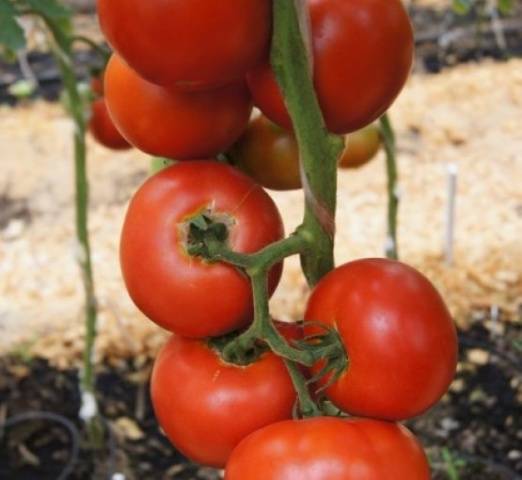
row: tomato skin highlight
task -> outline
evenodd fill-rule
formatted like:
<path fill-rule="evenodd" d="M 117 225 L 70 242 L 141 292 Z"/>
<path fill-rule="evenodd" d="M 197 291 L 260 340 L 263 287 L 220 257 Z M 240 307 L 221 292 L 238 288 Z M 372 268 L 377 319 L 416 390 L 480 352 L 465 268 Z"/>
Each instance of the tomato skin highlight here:
<path fill-rule="evenodd" d="M 362 259 L 342 265 L 325 276 L 317 285 L 309 299 L 304 320 L 322 322 L 337 329 L 345 346 L 349 359 L 348 367 L 338 380 L 326 390 L 327 397 L 339 408 L 354 415 L 391 420 L 402 420 L 419 415 L 435 404 L 447 390 L 455 373 L 458 351 L 455 325 L 441 297 L 430 281 L 413 268 L 399 262 L 385 259 Z M 321 367 L 317 364 L 315 372 Z"/>
<path fill-rule="evenodd" d="M 294 135 L 273 123 L 264 116 L 260 115 L 249 122 L 248 128 L 228 152 L 237 167 L 253 178 L 257 182 L 266 188 L 285 191 L 301 188 L 301 184 L 299 160 L 299 149 Z"/>
<path fill-rule="evenodd" d="M 248 70 L 267 57 L 271 33 L 271 0 L 190 0 L 176 1 L 154 0 L 98 0 L 97 5 L 101 28 L 112 47 L 132 68 L 149 81 L 160 85 L 202 89 L 223 85 L 243 77 Z"/>
<path fill-rule="evenodd" d="M 402 425 L 366 419 L 344 419 L 328 417 L 311 418 L 313 419 L 283 421 L 256 431 L 241 442 L 232 453 L 225 469 L 225 480 L 427 480 L 431 479 L 427 459 L 418 440 Z"/>
<path fill-rule="evenodd" d="M 319 102 L 328 128 L 332 133 L 345 134 L 359 129 L 380 117 L 391 105 L 404 86 L 412 65 L 414 44 L 412 28 L 406 11 L 400 0 L 308 0 L 310 8 L 312 39 L 314 58 L 314 83 Z M 287 129 L 292 129 L 292 124 L 269 64 L 265 62 L 248 73 L 247 80 L 254 98 L 254 102 L 267 117 Z"/>
<path fill-rule="evenodd" d="M 291 418 L 296 396 L 292 383 L 282 359 L 267 351 L 253 364 L 242 366 L 225 363 L 204 341 L 172 336 L 156 358 L 151 381 L 151 395 L 157 419 L 174 446 L 191 459 L 202 464 L 219 468 L 224 467 L 232 451 L 242 439 L 256 430 L 272 423 Z"/>
<path fill-rule="evenodd" d="M 374 158 L 378 152 L 381 146 L 381 140 L 380 131 L 377 126 L 372 124 L 347 136 L 345 148 L 339 160 L 339 167 L 345 169 L 357 168 L 364 165 Z"/>
<path fill-rule="evenodd" d="M 243 82 L 235 83 L 212 91 L 194 92 L 184 92 L 174 88 L 166 88 L 151 83 L 141 78 L 117 56 L 113 55 L 108 63 L 105 75 L 105 92 L 108 109 L 117 127 L 129 142 L 137 148 L 149 154 L 177 160 L 208 158 L 225 151 L 233 144 L 246 128 L 252 111 L 252 104 L 248 90 Z"/>
<path fill-rule="evenodd" d="M 91 106 L 91 116 L 88 125 L 88 129 L 97 142 L 106 147 L 113 150 L 127 150 L 131 148 L 131 146 L 121 134 L 115 126 L 109 115 L 104 98 L 103 97 L 94 101 Z"/>
<path fill-rule="evenodd" d="M 252 319 L 252 296 L 249 278 L 233 266 L 219 262 L 210 263 L 188 254 L 185 247 L 187 232 L 185 224 L 191 217 L 208 209 L 214 215 L 223 216 L 233 223 L 229 230 L 229 247 L 236 252 L 253 253 L 284 236 L 281 217 L 273 201 L 263 189 L 249 178 L 232 167 L 212 160 L 202 161 L 179 162 L 149 178 L 134 195 L 126 214 L 120 242 L 120 262 L 128 292 L 139 309 L 150 319 L 169 331 L 188 337 L 218 336 L 244 326 Z M 274 292 L 280 278 L 283 264 L 277 264 L 269 272 L 269 292 Z"/>

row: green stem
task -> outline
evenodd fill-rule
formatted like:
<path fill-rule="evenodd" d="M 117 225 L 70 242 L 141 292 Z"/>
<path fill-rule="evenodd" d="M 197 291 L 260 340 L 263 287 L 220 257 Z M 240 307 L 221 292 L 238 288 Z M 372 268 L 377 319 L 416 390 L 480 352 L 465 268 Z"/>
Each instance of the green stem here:
<path fill-rule="evenodd" d="M 273 352 L 282 357 L 311 367 L 317 359 L 310 351 L 299 350 L 288 345 L 285 339 L 277 330 L 270 316 L 269 309 L 269 301 L 267 277 L 267 270 L 255 267 L 255 273 L 252 271 L 248 271 L 251 279 L 254 303 L 254 320 L 250 327 L 242 334 L 233 340 L 224 348 L 223 353 L 224 358 L 229 361 L 233 361 L 244 356 L 244 352 L 251 349 L 256 340 L 261 340 L 265 341 Z"/>
<path fill-rule="evenodd" d="M 323 414 L 320 408 L 316 404 L 312 398 L 306 380 L 300 370 L 298 364 L 289 360 L 285 359 L 285 364 L 293 383 L 295 389 L 298 395 L 301 416 L 305 418 L 319 416 Z"/>
<path fill-rule="evenodd" d="M 299 145 L 301 174 L 305 196 L 305 213 L 303 223 L 292 236 L 268 246 L 255 254 L 239 254 L 228 250 L 221 237 L 210 228 L 204 228 L 207 234 L 203 241 L 197 237 L 190 254 L 200 255 L 212 261 L 224 261 L 242 269 L 249 275 L 252 285 L 254 312 L 254 319 L 248 330 L 227 344 L 222 351 L 225 360 L 240 363 L 258 340 L 265 341 L 273 352 L 285 359 L 300 399 L 300 410 L 303 415 L 319 414 L 320 410 L 309 395 L 305 380 L 295 363 L 311 366 L 327 353 L 347 356 L 338 335 L 329 339 L 331 344 L 298 348 L 291 347 L 277 330 L 269 314 L 268 273 L 272 265 L 293 254 L 300 254 L 303 271 L 310 285 L 314 285 L 334 267 L 333 249 L 334 245 L 337 178 L 337 160 L 345 144 L 342 138 L 331 134 L 327 131 L 315 93 L 310 70 L 311 58 L 308 24 L 308 9 L 306 0 L 273 0 L 273 32 L 271 62 L 292 119 L 295 133 Z"/>
<path fill-rule="evenodd" d="M 252 254 L 244 254 L 231 251 L 221 241 L 207 241 L 206 244 L 212 261 L 223 261 L 245 270 L 253 272 L 261 270 L 267 270 L 268 268 L 290 256 L 304 252 L 310 245 L 308 240 L 302 229 L 298 229 L 297 231 L 288 237 L 272 244 L 257 252 Z"/>
<path fill-rule="evenodd" d="M 86 125 L 81 97 L 78 88 L 72 61 L 71 41 L 62 32 L 59 25 L 48 17 L 40 15 L 48 26 L 54 38 L 56 46 L 53 50 L 61 72 L 65 90 L 69 98 L 70 112 L 75 125 L 74 136 L 75 180 L 75 205 L 77 248 L 77 259 L 82 275 L 85 299 L 85 344 L 83 358 L 83 368 L 81 378 L 81 385 L 83 404 L 83 413 L 92 446 L 96 448 L 101 447 L 103 436 L 95 394 L 95 375 L 93 362 L 97 320 L 97 303 L 95 294 L 88 226 L 89 187 L 87 174 Z"/>
<path fill-rule="evenodd" d="M 396 143 L 395 134 L 390 120 L 387 113 L 380 118 L 380 129 L 385 151 L 386 157 L 387 185 L 388 200 L 387 217 L 387 237 L 385 251 L 387 258 L 396 260 L 399 258 L 398 249 L 398 238 L 397 234 L 398 214 L 400 198 L 398 182 L 398 171 L 396 157 Z"/>
<path fill-rule="evenodd" d="M 306 205 L 303 227 L 315 248 L 304 253 L 301 257 L 303 271 L 310 285 L 314 285 L 334 267 L 333 248 L 334 244 L 337 177 L 337 158 L 341 154 L 344 142 L 342 138 L 331 134 L 327 131 L 315 93 L 310 67 L 311 63 L 311 53 L 307 48 L 309 37 L 307 29 L 308 8 L 306 0 L 273 0 L 273 35 L 271 57 L 271 64 L 285 99 L 287 107 L 293 122 L 294 130 L 299 146 L 303 185 Z"/>
<path fill-rule="evenodd" d="M 91 39 L 85 36 L 81 35 L 76 35 L 71 38 L 71 44 L 78 42 L 83 43 L 98 53 L 103 60 L 105 67 L 111 55 L 111 52 Z"/>

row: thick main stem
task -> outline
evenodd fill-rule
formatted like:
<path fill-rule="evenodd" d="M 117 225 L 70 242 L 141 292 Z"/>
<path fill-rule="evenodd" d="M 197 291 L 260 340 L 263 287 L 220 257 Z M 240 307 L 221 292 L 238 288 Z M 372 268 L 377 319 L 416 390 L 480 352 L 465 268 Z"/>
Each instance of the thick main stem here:
<path fill-rule="evenodd" d="M 334 244 L 337 179 L 337 160 L 343 148 L 343 138 L 331 134 L 327 131 L 315 93 L 310 66 L 313 64 L 312 53 L 307 47 L 311 44 L 309 37 L 307 0 L 274 0 L 273 37 L 271 55 L 271 63 L 291 117 L 299 147 L 301 167 L 306 206 L 303 227 L 314 248 L 304 253 L 301 258 L 304 273 L 310 285 L 314 285 L 334 267 L 333 248 Z"/>
<path fill-rule="evenodd" d="M 388 198 L 387 217 L 387 237 L 385 247 L 385 253 L 388 258 L 397 260 L 399 258 L 398 249 L 397 223 L 400 198 L 398 179 L 398 171 L 396 157 L 396 143 L 395 134 L 390 120 L 387 113 L 380 118 L 380 128 L 386 155 L 387 187 Z"/>

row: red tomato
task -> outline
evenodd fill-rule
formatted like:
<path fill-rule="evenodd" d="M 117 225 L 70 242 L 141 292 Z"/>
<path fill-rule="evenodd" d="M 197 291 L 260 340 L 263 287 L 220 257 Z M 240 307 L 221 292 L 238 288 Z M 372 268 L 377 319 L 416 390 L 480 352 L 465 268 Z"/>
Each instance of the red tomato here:
<path fill-rule="evenodd" d="M 174 446 L 191 459 L 199 463 L 215 467 L 223 467 L 232 451 L 240 441 L 255 430 L 275 422 L 291 418 L 296 396 L 292 383 L 282 359 L 270 352 L 263 354 L 257 362 L 244 366 L 225 363 L 204 341 L 173 336 L 158 355 L 153 370 L 151 382 L 151 395 L 157 419 Z"/>
<path fill-rule="evenodd" d="M 294 135 L 276 125 L 262 115 L 252 119 L 244 133 L 229 152 L 236 166 L 253 178 L 264 187 L 277 190 L 289 190 L 301 188 L 301 184 L 299 160 L 299 149 Z"/>
<path fill-rule="evenodd" d="M 292 345 L 292 342 L 303 339 L 304 335 L 304 326 L 303 322 L 284 322 L 276 320 L 275 319 L 274 324 L 279 333 L 283 336 L 290 345 Z"/>
<path fill-rule="evenodd" d="M 107 67 L 105 75 L 105 91 L 108 108 L 116 125 L 132 145 L 149 154 L 178 160 L 204 158 L 215 155 L 228 149 L 237 139 L 247 126 L 252 108 L 251 99 L 246 87 L 242 82 L 207 92 L 185 92 L 172 88 L 166 88 L 152 84 L 140 77 L 118 57 L 113 55 Z"/>
<path fill-rule="evenodd" d="M 372 124 L 347 136 L 345 148 L 339 160 L 339 168 L 357 168 L 367 163 L 375 157 L 379 150 L 381 145 L 381 138 L 379 129 L 376 125 Z"/>
<path fill-rule="evenodd" d="M 271 31 L 271 0 L 191 0 L 175 1 L 153 0 L 98 0 L 98 14 L 102 30 L 113 48 L 143 77 L 156 84 L 184 86 L 194 88 L 222 85 L 238 79 L 267 56 Z"/>
<path fill-rule="evenodd" d="M 244 439 L 232 453 L 227 464 L 225 472 L 225 480 L 427 480 L 431 479 L 427 459 L 420 444 L 410 432 L 401 425 L 373 420 L 329 418 L 321 417 L 298 421 L 283 421 L 258 430 Z"/>
<path fill-rule="evenodd" d="M 183 336 L 196 337 L 218 336 L 246 325 L 251 320 L 252 298 L 250 281 L 246 275 L 234 267 L 223 263 L 209 263 L 187 253 L 187 223 L 193 216 L 204 212 L 229 226 L 229 247 L 235 252 L 252 253 L 283 237 L 283 224 L 276 206 L 263 189 L 246 176 L 232 167 L 215 161 L 178 162 L 145 181 L 132 200 L 125 219 L 121 240 L 120 257 L 123 274 L 130 296 L 145 315 L 166 329 Z M 269 291 L 274 292 L 280 277 L 282 265 L 278 264 L 271 271 L 269 277 Z"/>
<path fill-rule="evenodd" d="M 100 97 L 104 95 L 104 86 L 103 73 L 98 74 L 100 75 L 93 76 L 91 77 L 90 82 L 90 87 L 95 96 Z"/>
<path fill-rule="evenodd" d="M 412 64 L 414 43 L 411 25 L 401 0 L 308 0 L 312 25 L 312 39 L 314 58 L 314 81 L 317 94 L 329 131 L 341 134 L 352 132 L 372 122 L 386 111 L 404 86 Z M 272 120 L 286 128 L 291 129 L 291 121 L 269 65 L 266 61 L 248 74 L 248 81 L 256 105 Z"/>
<path fill-rule="evenodd" d="M 436 403 L 446 391 L 454 375 L 457 361 L 457 340 L 455 326 L 441 297 L 431 283 L 416 270 L 399 262 L 383 259 L 364 259 L 345 264 L 326 275 L 315 288 L 308 302 L 305 320 L 322 322 L 337 329 L 347 350 L 349 361 L 348 368 L 336 382 L 326 390 L 327 396 L 339 408 L 352 414 L 391 420 L 406 419 L 420 414 Z"/>
<path fill-rule="evenodd" d="M 109 149 L 118 150 L 123 150 L 130 149 L 131 146 L 120 133 L 114 125 L 109 115 L 104 98 L 99 98 L 92 103 L 91 108 L 91 115 L 88 126 L 89 130 L 95 139 L 101 144 Z"/>

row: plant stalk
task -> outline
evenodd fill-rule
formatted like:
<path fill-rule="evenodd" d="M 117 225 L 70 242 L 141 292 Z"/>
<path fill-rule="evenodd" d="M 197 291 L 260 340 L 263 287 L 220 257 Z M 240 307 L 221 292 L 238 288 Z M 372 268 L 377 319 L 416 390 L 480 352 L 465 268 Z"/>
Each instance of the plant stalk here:
<path fill-rule="evenodd" d="M 81 271 L 85 300 L 85 343 L 83 355 L 83 368 L 81 374 L 80 384 L 82 396 L 82 408 L 79 414 L 86 423 L 90 444 L 95 448 L 101 448 L 103 440 L 103 427 L 99 415 L 95 393 L 94 353 L 97 321 L 97 310 L 88 227 L 89 188 L 87 173 L 86 124 L 81 97 L 78 88 L 72 61 L 72 42 L 61 34 L 60 29 L 50 18 L 43 17 L 52 32 L 56 45 L 53 51 L 62 75 L 65 90 L 69 98 L 70 114 L 74 123 L 74 141 L 75 209 L 76 241 L 76 257 Z"/>
<path fill-rule="evenodd" d="M 394 131 L 388 114 L 384 114 L 380 120 L 380 131 L 385 151 L 386 157 L 387 187 L 388 200 L 387 215 L 387 237 L 385 245 L 385 253 L 387 258 L 398 260 L 399 258 L 397 229 L 400 198 L 398 172 L 396 157 L 396 140 Z"/>
<path fill-rule="evenodd" d="M 344 144 L 342 137 L 336 136 L 327 131 L 314 88 L 311 67 L 313 63 L 308 16 L 308 5 L 306 0 L 273 0 L 273 34 L 271 56 L 271 64 L 284 97 L 286 105 L 291 116 L 300 154 L 301 174 L 305 197 L 305 213 L 303 227 L 314 248 L 303 253 L 301 259 L 303 270 L 309 284 L 313 286 L 334 267 L 333 249 L 334 245 L 337 180 L 337 160 L 342 151 Z"/>

